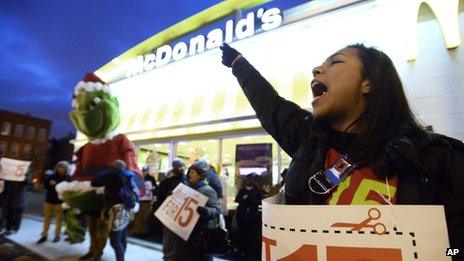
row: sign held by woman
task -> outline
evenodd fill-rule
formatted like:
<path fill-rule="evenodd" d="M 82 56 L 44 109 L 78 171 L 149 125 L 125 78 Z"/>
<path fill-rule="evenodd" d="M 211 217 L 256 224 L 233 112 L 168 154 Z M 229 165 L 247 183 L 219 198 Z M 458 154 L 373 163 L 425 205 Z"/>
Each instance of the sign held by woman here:
<path fill-rule="evenodd" d="M 173 191 L 172 195 L 168 196 L 155 213 L 155 215 L 163 224 L 180 237 L 186 241 L 188 240 L 199 218 L 199 215 L 196 210 L 198 206 L 205 206 L 208 199 L 207 197 L 191 188 L 181 183 Z"/>

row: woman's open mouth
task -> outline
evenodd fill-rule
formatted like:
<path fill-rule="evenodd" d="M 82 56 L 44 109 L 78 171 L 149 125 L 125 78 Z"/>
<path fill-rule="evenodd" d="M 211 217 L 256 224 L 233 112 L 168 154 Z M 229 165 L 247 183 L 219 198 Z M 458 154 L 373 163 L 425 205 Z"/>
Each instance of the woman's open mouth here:
<path fill-rule="evenodd" d="M 327 86 L 322 83 L 316 80 L 313 80 L 311 84 L 311 87 L 313 95 L 313 99 L 312 104 L 314 105 L 315 102 L 323 97 L 327 92 Z"/>

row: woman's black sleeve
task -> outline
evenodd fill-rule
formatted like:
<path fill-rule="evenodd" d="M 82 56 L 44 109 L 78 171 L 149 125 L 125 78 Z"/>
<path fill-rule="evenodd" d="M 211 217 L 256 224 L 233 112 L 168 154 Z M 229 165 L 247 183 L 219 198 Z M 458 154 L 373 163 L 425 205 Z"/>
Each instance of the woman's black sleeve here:
<path fill-rule="evenodd" d="M 254 110 L 263 127 L 277 142 L 288 155 L 293 156 L 302 140 L 309 131 L 310 127 L 309 123 L 311 122 L 313 117 L 311 113 L 303 109 L 296 104 L 281 97 L 270 84 L 246 59 L 243 58 L 234 63 L 233 70 L 233 74 L 235 75 L 247 98 Z"/>

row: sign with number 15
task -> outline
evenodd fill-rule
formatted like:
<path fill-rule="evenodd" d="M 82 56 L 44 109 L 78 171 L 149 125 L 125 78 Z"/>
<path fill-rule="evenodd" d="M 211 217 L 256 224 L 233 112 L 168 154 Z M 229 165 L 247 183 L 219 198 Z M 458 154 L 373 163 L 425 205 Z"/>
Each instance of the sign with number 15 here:
<path fill-rule="evenodd" d="M 199 218 L 199 216 L 196 211 L 198 206 L 205 206 L 208 199 L 207 197 L 193 189 L 181 183 L 173 190 L 173 194 L 167 197 L 155 213 L 155 215 L 163 224 L 180 237 L 186 241 L 187 241 L 193 229 Z"/>

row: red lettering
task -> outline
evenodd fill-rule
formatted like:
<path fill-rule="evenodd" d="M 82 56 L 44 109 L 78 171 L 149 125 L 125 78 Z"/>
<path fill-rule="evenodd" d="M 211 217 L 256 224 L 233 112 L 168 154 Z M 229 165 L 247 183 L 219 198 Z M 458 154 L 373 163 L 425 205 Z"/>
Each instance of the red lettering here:
<path fill-rule="evenodd" d="M 175 215 L 173 219 L 174 219 L 175 222 L 178 218 L 184 207 L 187 203 L 189 201 L 189 197 L 185 198 L 185 199 L 182 205 L 178 210 L 178 211 Z"/>
<path fill-rule="evenodd" d="M 262 236 L 262 242 L 264 243 L 265 249 L 265 257 L 266 261 L 270 261 L 271 259 L 270 246 L 276 246 L 276 240 L 275 240 Z"/>
<path fill-rule="evenodd" d="M 178 218 L 178 224 L 182 227 L 184 227 L 188 225 L 192 219 L 195 211 L 194 212 L 194 208 L 191 206 L 190 206 L 192 202 L 196 207 L 198 204 L 198 200 L 194 198 L 189 198 L 188 203 L 186 204 L 184 204 L 184 210 L 186 210 L 188 212 L 187 217 L 185 220 L 182 220 L 182 216 L 181 214 Z"/>
<path fill-rule="evenodd" d="M 402 256 L 401 249 L 385 248 L 354 247 L 327 246 L 327 261 L 331 261 L 342 260 L 346 261 L 365 260 L 388 261 L 403 261 Z"/>

